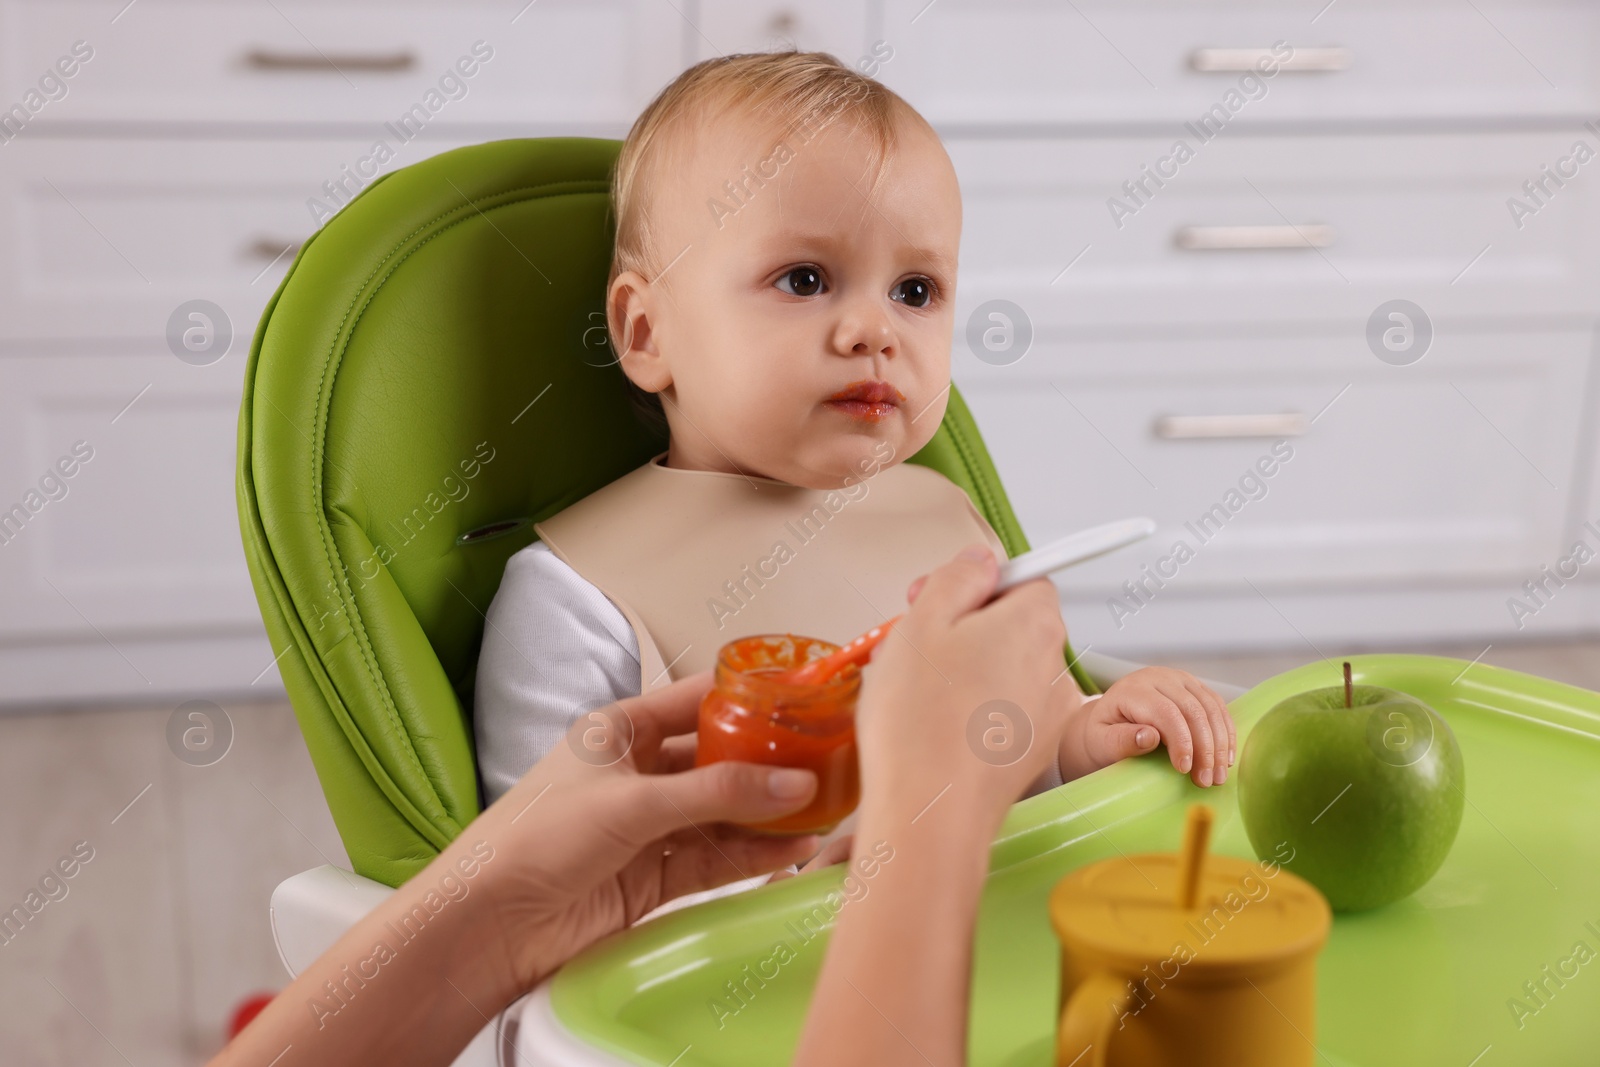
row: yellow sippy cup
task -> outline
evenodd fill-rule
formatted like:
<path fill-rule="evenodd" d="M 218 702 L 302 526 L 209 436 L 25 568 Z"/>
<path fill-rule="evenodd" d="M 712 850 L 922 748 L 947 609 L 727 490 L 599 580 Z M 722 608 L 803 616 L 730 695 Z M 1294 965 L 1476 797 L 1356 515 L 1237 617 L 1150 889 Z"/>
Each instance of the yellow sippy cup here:
<path fill-rule="evenodd" d="M 1213 810 L 1196 803 L 1188 811 L 1182 854 L 1143 854 L 1106 860 L 1075 871 L 1058 883 L 1050 897 L 1051 922 L 1061 943 L 1061 1007 L 1056 1056 L 1057 1067 L 1164 1067 L 1310 1067 L 1314 1062 L 1315 962 L 1331 928 L 1331 909 L 1316 888 L 1273 863 L 1259 864 L 1207 853 Z"/>

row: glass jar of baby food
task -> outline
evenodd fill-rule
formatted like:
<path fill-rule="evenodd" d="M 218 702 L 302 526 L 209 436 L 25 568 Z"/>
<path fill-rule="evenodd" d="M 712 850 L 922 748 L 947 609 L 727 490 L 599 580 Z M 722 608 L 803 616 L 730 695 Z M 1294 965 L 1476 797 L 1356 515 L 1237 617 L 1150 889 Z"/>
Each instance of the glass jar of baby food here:
<path fill-rule="evenodd" d="M 810 805 L 795 814 L 746 827 L 773 834 L 826 833 L 854 810 L 859 800 L 859 773 L 855 729 L 855 709 L 861 681 L 859 668 L 850 666 L 822 685 L 791 685 L 774 680 L 774 675 L 837 651 L 837 646 L 822 640 L 789 634 L 745 637 L 722 646 L 715 665 L 714 685 L 701 702 L 698 723 L 697 767 L 728 759 L 812 770 L 818 777 L 818 789 Z"/>

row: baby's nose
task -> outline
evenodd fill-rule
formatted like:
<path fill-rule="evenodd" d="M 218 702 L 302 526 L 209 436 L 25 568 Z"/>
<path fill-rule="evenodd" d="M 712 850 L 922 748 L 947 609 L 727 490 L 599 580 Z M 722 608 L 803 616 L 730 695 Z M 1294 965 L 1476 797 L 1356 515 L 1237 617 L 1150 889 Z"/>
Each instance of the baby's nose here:
<path fill-rule="evenodd" d="M 852 355 L 893 355 L 898 351 L 894 331 L 886 316 L 881 313 L 863 312 L 849 317 L 840 323 L 840 351 L 848 351 Z"/>

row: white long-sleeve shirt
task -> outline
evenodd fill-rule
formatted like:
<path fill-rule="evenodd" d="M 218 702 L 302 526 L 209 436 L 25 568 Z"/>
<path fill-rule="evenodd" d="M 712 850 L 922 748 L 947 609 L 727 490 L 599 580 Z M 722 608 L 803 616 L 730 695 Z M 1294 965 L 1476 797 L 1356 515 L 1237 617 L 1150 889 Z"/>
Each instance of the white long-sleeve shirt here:
<path fill-rule="evenodd" d="M 640 693 L 639 647 L 631 626 L 609 598 L 579 575 L 539 540 L 512 556 L 487 615 L 476 680 L 474 717 L 478 766 L 486 806 L 508 791 L 534 764 L 561 741 L 572 721 L 587 711 Z"/>

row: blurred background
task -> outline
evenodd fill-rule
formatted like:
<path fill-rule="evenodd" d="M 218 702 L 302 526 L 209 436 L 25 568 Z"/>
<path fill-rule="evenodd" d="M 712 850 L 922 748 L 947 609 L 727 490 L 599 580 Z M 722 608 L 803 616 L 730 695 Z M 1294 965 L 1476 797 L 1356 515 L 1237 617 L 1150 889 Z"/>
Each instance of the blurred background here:
<path fill-rule="evenodd" d="M 291 873 L 345 859 L 281 686 L 244 565 L 234 501 L 234 444 L 242 374 L 255 324 L 302 242 L 375 177 L 455 146 L 511 136 L 622 136 L 645 103 L 684 66 L 718 54 L 793 45 L 829 51 L 903 94 L 942 134 L 962 181 L 965 219 L 953 367 L 1032 542 L 1143 513 L 1161 523 L 1154 539 L 1069 573 L 1058 583 L 1074 645 L 1246 685 L 1312 659 L 1370 650 L 1425 650 L 1600 687 L 1600 467 L 1597 463 L 1600 161 L 1600 8 L 1584 3 L 1488 0 L 813 0 L 805 5 L 727 0 L 317 0 L 0 0 L 0 805 L 0 911 L 21 903 L 61 857 L 93 855 L 20 933 L 0 932 L 0 1045 L 6 1065 L 192 1064 L 214 1052 L 240 999 L 286 982 L 266 918 L 270 890 Z"/>

